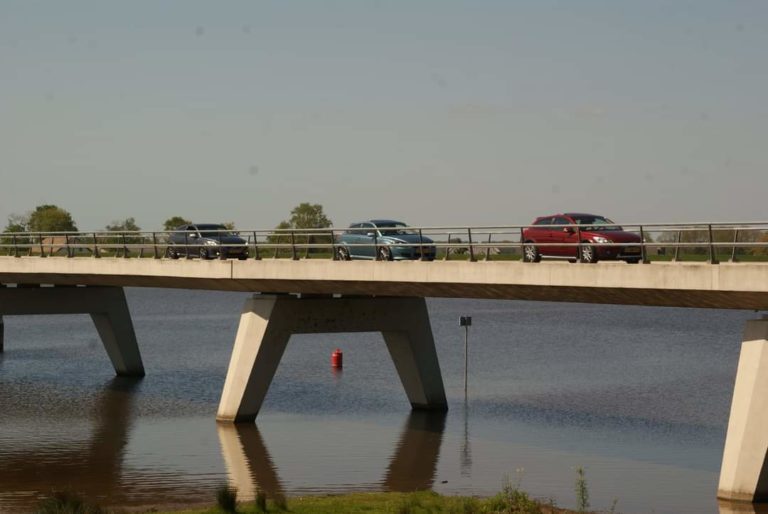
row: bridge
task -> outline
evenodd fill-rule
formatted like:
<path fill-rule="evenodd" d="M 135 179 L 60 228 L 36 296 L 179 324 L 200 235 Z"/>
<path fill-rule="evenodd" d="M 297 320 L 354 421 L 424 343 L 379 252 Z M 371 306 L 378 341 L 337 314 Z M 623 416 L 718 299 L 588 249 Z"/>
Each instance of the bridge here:
<path fill-rule="evenodd" d="M 255 292 L 244 304 L 216 419 L 226 422 L 252 422 L 256 417 L 292 333 L 381 331 L 412 408 L 445 411 L 447 403 L 426 305 L 425 297 L 452 297 L 757 310 L 768 310 L 768 223 L 637 226 L 640 264 L 604 261 L 595 264 L 560 262 L 523 263 L 524 227 L 416 228 L 422 241 L 402 245 L 423 247 L 427 239 L 438 249 L 438 261 L 336 261 L 338 230 L 243 231 L 243 245 L 250 251 L 248 260 L 168 259 L 168 233 L 64 233 L 0 234 L 0 301 L 0 352 L 2 348 L 2 315 L 61 313 L 88 313 L 92 317 L 118 376 L 143 376 L 144 369 L 122 287 L 164 287 Z M 768 501 L 768 316 L 746 322 L 725 446 L 718 496 L 727 500 Z M 184 245 L 188 256 L 202 245 L 190 242 Z"/>

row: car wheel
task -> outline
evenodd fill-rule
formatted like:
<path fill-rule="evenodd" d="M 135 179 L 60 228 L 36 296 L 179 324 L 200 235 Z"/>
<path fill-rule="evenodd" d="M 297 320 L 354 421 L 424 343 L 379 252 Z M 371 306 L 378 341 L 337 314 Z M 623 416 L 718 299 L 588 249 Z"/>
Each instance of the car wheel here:
<path fill-rule="evenodd" d="M 529 242 L 524 245 L 523 252 L 523 262 L 538 262 L 542 259 L 539 251 L 537 247 Z"/>
<path fill-rule="evenodd" d="M 242 256 L 238 256 L 238 260 L 245 260 L 249 257 L 246 255 L 240 255 Z"/>
<path fill-rule="evenodd" d="M 174 260 L 179 258 L 179 256 L 175 249 L 174 250 L 171 246 L 167 246 L 166 251 L 166 257 Z"/>
<path fill-rule="evenodd" d="M 596 263 L 598 259 L 597 258 L 596 248 L 594 246 L 590 245 L 588 241 L 584 241 L 580 248 L 580 252 L 581 262 L 588 263 Z"/>
<path fill-rule="evenodd" d="M 347 261 L 351 260 L 351 257 L 348 248 L 347 248 L 343 246 L 339 246 L 336 250 L 336 259 L 340 261 Z"/>
<path fill-rule="evenodd" d="M 209 259 L 209 255 L 207 249 L 203 248 L 200 248 L 199 252 L 199 256 L 201 260 L 207 260 Z"/>
<path fill-rule="evenodd" d="M 377 259 L 381 261 L 388 261 L 392 260 L 392 254 L 390 249 L 382 246 L 378 248 L 377 255 Z"/>
<path fill-rule="evenodd" d="M 625 261 L 629 264 L 638 264 L 640 261 L 640 259 L 629 259 Z"/>

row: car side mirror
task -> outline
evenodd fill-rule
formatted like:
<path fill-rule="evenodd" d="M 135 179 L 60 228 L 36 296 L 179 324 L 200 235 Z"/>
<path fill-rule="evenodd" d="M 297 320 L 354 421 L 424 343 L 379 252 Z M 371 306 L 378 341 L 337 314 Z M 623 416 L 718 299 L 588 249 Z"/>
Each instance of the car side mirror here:
<path fill-rule="evenodd" d="M 198 237 L 197 233 L 191 233 L 187 236 L 191 239 L 196 239 Z"/>
<path fill-rule="evenodd" d="M 563 232 L 568 233 L 573 233 L 575 232 L 574 228 L 569 226 L 570 227 L 565 227 L 563 228 Z"/>
<path fill-rule="evenodd" d="M 365 235 L 368 237 L 375 237 L 375 233 L 373 232 L 369 232 Z"/>

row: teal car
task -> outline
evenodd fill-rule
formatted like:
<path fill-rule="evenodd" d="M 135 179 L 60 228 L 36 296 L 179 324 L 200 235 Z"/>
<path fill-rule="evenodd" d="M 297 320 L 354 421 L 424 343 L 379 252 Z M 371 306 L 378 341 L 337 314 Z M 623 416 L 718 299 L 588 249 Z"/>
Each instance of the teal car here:
<path fill-rule="evenodd" d="M 354 223 L 339 237 L 336 243 L 336 259 L 341 260 L 359 259 L 380 260 L 434 260 L 436 252 L 433 240 L 408 227 L 405 223 L 392 220 L 371 220 L 363 222 Z"/>

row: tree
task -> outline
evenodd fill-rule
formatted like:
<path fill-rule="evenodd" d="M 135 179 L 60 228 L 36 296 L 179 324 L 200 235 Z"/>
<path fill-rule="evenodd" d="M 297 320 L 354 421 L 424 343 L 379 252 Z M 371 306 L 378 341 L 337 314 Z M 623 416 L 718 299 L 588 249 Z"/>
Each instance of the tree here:
<path fill-rule="evenodd" d="M 11 214 L 8 219 L 8 223 L 4 229 L 4 232 L 26 232 L 28 223 L 28 218 L 29 217 L 15 214 Z"/>
<path fill-rule="evenodd" d="M 295 207 L 291 212 L 291 216 L 289 222 L 291 228 L 302 229 L 311 229 L 328 228 L 332 226 L 330 219 L 324 214 L 322 205 L 318 204 L 312 204 L 305 202 Z"/>
<path fill-rule="evenodd" d="M 230 222 L 225 222 L 221 223 L 225 228 L 231 231 L 234 231 L 235 229 L 235 223 L 232 221 L 228 221 Z"/>
<path fill-rule="evenodd" d="M 298 230 L 307 229 L 319 229 L 332 227 L 332 221 L 324 214 L 322 205 L 303 202 L 292 209 L 290 218 L 281 222 L 276 228 L 278 230 L 285 230 L 294 229 Z M 303 234 L 298 240 L 294 237 L 293 242 L 300 244 L 330 244 L 332 240 L 331 235 L 313 235 Z M 277 235 L 268 237 L 268 242 L 275 243 L 279 242 L 288 243 L 287 238 Z M 307 246 L 305 251 L 305 255 L 311 252 L 322 252 L 323 248 L 312 249 Z"/>
<path fill-rule="evenodd" d="M 177 227 L 181 225 L 189 224 L 192 222 L 180 216 L 174 216 L 164 221 L 164 230 L 169 231 L 173 230 Z"/>
<path fill-rule="evenodd" d="M 27 229 L 32 232 L 76 231 L 78 230 L 69 212 L 55 205 L 39 205 L 28 215 L 27 222 Z"/>
<path fill-rule="evenodd" d="M 114 221 L 110 224 L 105 227 L 107 231 L 116 231 L 120 232 L 125 231 L 140 231 L 141 229 L 137 224 L 136 226 L 135 220 L 132 216 L 122 221 Z"/>

